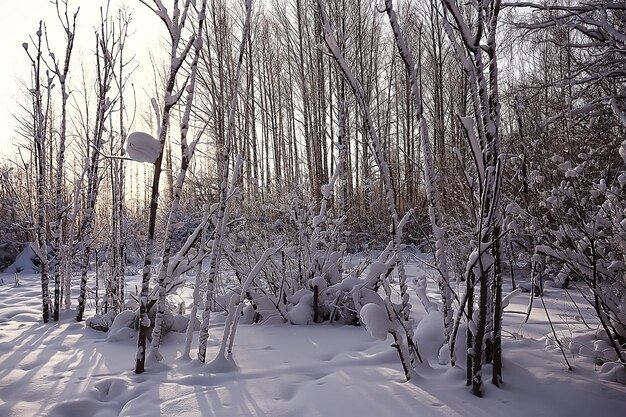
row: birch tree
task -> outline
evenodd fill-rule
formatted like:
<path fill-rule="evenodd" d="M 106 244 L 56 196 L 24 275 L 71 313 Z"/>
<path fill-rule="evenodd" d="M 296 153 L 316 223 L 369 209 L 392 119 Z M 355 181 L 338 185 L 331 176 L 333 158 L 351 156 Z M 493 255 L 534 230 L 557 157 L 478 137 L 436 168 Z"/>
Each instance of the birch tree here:
<path fill-rule="evenodd" d="M 181 6 L 179 0 L 174 1 L 172 14 L 170 15 L 161 0 L 154 0 L 150 2 L 146 0 L 139 0 L 164 23 L 170 37 L 169 67 L 168 74 L 164 90 L 162 108 L 158 117 L 159 126 L 157 133 L 160 150 L 154 164 L 154 168 L 151 189 L 147 235 L 147 240 L 144 257 L 140 298 L 138 339 L 138 345 L 135 368 L 135 373 L 140 374 L 144 372 L 146 356 L 146 341 L 151 321 L 148 315 L 151 269 L 153 260 L 155 244 L 155 232 L 158 207 L 160 178 L 162 171 L 163 152 L 170 125 L 170 117 L 172 110 L 184 93 L 184 88 L 176 89 L 177 76 L 193 45 L 195 39 L 193 35 L 188 40 L 183 40 L 183 30 L 187 25 L 192 1 L 184 0 Z"/>
<path fill-rule="evenodd" d="M 46 176 L 47 166 L 47 144 L 48 114 L 50 103 L 51 91 L 53 87 L 53 75 L 42 67 L 45 65 L 42 55 L 44 50 L 42 45 L 44 26 L 41 20 L 34 38 L 30 41 L 36 50 L 29 52 L 29 43 L 22 44 L 31 62 L 31 78 L 32 86 L 30 90 L 32 109 L 32 127 L 34 150 L 34 162 L 36 169 L 36 193 L 37 197 L 36 214 L 36 231 L 37 240 L 35 250 L 37 255 L 41 262 L 42 312 L 42 317 L 44 324 L 49 321 L 51 307 L 49 289 L 49 277 L 48 236 L 46 198 L 47 180 Z M 45 73 L 45 78 L 41 81 Z"/>
<path fill-rule="evenodd" d="M 87 294 L 87 284 L 90 259 L 94 237 L 93 232 L 95 223 L 96 205 L 102 175 L 101 170 L 103 146 L 113 132 L 107 132 L 107 125 L 120 95 L 111 92 L 114 81 L 116 66 L 119 59 L 123 43 L 121 36 L 125 36 L 123 32 L 119 33 L 109 14 L 108 6 L 100 10 L 101 18 L 101 24 L 95 35 L 96 67 L 96 100 L 95 119 L 90 133 L 86 139 L 88 156 L 85 160 L 84 172 L 86 183 L 86 199 L 82 218 L 75 239 L 80 245 L 81 272 L 80 287 L 76 317 L 76 321 L 82 321 L 84 313 Z"/>
<path fill-rule="evenodd" d="M 197 19 L 197 28 L 192 36 L 193 42 L 194 54 L 191 64 L 190 75 L 185 88 L 187 94 L 180 129 L 181 134 L 180 138 L 181 164 L 176 180 L 166 225 L 161 262 L 158 278 L 158 298 L 154 329 L 152 333 L 151 355 L 158 360 L 162 359 L 159 350 L 162 335 L 163 317 L 167 308 L 166 301 L 166 291 L 173 277 L 174 270 L 170 268 L 170 257 L 173 235 L 177 226 L 176 222 L 181 200 L 182 190 L 189 166 L 197 145 L 205 129 L 200 130 L 190 144 L 186 139 L 190 129 L 190 121 L 196 84 L 199 58 L 202 52 L 203 44 L 202 34 L 206 16 L 206 0 L 203 0 Z M 191 320 L 189 325 L 193 326 Z"/>
<path fill-rule="evenodd" d="M 64 201 L 64 173 L 66 152 L 68 109 L 67 105 L 69 96 L 68 87 L 68 78 L 76 30 L 76 21 L 80 8 L 76 9 L 70 21 L 67 1 L 63 1 L 63 10 L 58 0 L 54 1 L 58 17 L 66 36 L 66 46 L 62 66 L 51 49 L 46 37 L 51 64 L 51 71 L 59 82 L 61 98 L 61 119 L 59 129 L 59 140 L 57 154 L 55 191 L 54 202 L 54 213 L 55 219 L 51 226 L 53 239 L 52 248 L 54 255 L 54 290 L 53 317 L 54 321 L 58 321 L 61 301 L 61 288 L 64 266 L 62 261 L 67 259 L 63 254 L 66 239 L 63 235 L 65 218 L 69 207 L 68 202 Z"/>
<path fill-rule="evenodd" d="M 112 205 L 111 214 L 111 238 L 110 242 L 111 264 L 111 279 L 107 286 L 108 292 L 107 296 L 106 309 L 111 309 L 117 312 L 122 311 L 124 304 L 124 281 L 126 250 L 128 246 L 126 239 L 129 234 L 127 230 L 128 224 L 128 212 L 126 206 L 126 184 L 125 143 L 127 134 L 126 129 L 126 119 L 128 115 L 124 94 L 133 70 L 128 68 L 131 61 L 127 61 L 124 54 L 126 42 L 132 20 L 132 16 L 128 11 L 119 10 L 117 18 L 120 35 L 120 44 L 117 71 L 114 76 L 119 93 L 118 102 L 118 141 L 110 140 L 111 155 L 116 156 L 109 161 L 110 167 Z"/>

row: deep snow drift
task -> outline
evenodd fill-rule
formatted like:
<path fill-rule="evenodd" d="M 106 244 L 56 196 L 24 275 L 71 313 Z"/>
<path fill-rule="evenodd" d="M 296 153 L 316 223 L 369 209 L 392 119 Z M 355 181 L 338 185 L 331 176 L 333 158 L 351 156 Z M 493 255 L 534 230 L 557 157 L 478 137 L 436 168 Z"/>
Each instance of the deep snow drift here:
<path fill-rule="evenodd" d="M 626 416 L 626 374 L 623 368 L 601 359 L 610 357 L 591 311 L 578 294 L 572 293 L 580 308 L 580 313 L 564 290 L 547 287 L 544 300 L 575 371 L 568 371 L 552 336 L 541 301 L 537 297 L 529 322 L 523 324 L 529 293 L 514 294 L 504 314 L 503 348 L 504 352 L 504 385 L 498 389 L 489 382 L 490 366 L 484 366 L 485 398 L 475 398 L 464 384 L 464 358 L 456 368 L 437 364 L 438 343 L 442 340 L 439 314 L 426 316 L 412 289 L 413 314 L 419 323 L 416 334 L 422 356 L 430 362 L 418 369 L 414 381 L 405 382 L 396 351 L 390 347 L 391 338 L 382 341 L 369 334 L 365 327 L 322 325 L 259 324 L 239 326 L 232 361 L 221 359 L 205 365 L 195 360 L 181 358 L 185 337 L 183 333 L 170 333 L 165 337 L 161 350 L 165 359 L 162 364 L 149 364 L 144 375 L 133 374 L 137 338 L 132 331 L 107 341 L 107 335 L 75 322 L 73 312 L 63 312 L 60 322 L 43 324 L 40 315 L 40 285 L 37 275 L 19 274 L 17 286 L 14 274 L 0 274 L 0 417 L 44 416 L 52 417 L 95 416 L 228 416 L 307 417 L 356 416 L 365 417 L 398 416 Z M 223 314 L 213 314 L 207 358 L 215 358 L 222 335 Z M 430 272 L 418 264 L 412 262 L 408 268 L 409 278 Z M 429 294 L 435 299 L 436 286 L 429 282 Z M 368 320 L 379 320 L 375 311 L 369 311 Z"/>

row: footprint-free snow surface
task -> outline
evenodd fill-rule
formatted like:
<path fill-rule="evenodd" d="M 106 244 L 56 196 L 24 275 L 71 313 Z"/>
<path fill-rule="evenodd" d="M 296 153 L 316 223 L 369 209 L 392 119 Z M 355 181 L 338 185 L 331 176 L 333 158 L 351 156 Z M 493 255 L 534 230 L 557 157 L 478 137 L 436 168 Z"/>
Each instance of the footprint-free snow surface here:
<path fill-rule="evenodd" d="M 145 373 L 137 375 L 133 372 L 137 338 L 132 332 L 116 341 L 107 341 L 107 334 L 74 322 L 74 311 L 64 311 L 59 322 L 41 323 L 40 283 L 36 275 L 18 275 L 18 285 L 13 274 L 0 274 L 0 417 L 44 416 L 57 417 L 153 416 L 278 417 L 485 416 L 585 416 L 626 417 L 626 374 L 623 367 L 609 361 L 611 355 L 590 309 L 579 295 L 554 288 L 546 288 L 544 300 L 574 371 L 568 371 L 551 333 L 541 301 L 537 299 L 528 323 L 523 324 L 529 297 L 528 292 L 514 295 L 504 313 L 504 384 L 499 388 L 491 385 L 489 364 L 484 367 L 485 390 L 483 399 L 472 396 L 465 384 L 464 357 L 456 367 L 438 364 L 436 356 L 440 339 L 440 316 L 433 314 L 427 316 L 416 297 L 411 297 L 416 322 L 420 321 L 416 334 L 422 356 L 430 363 L 419 366 L 415 379 L 406 382 L 395 350 L 391 346 L 391 337 L 383 341 L 374 338 L 361 326 L 267 324 L 239 325 L 232 360 L 219 359 L 207 364 L 182 357 L 185 334 L 169 333 L 163 340 L 163 363 L 149 364 Z M 208 359 L 216 357 L 222 335 L 224 315 L 213 314 Z M 409 276 L 415 277 L 428 271 L 415 264 L 408 267 Z M 429 294 L 435 299 L 436 286 L 430 281 Z"/>

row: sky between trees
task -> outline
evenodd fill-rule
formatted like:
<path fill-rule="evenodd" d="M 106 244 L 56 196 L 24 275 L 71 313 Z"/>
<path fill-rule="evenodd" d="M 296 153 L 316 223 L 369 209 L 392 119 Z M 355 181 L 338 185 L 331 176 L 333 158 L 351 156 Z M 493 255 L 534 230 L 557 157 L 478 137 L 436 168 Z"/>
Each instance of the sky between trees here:
<path fill-rule="evenodd" d="M 13 2 L 0 13 L 0 56 L 2 60 L 0 67 L 0 157 L 11 157 L 15 152 L 14 145 L 19 138 L 15 131 L 17 124 L 13 115 L 19 112 L 19 103 L 27 103 L 23 85 L 30 75 L 30 64 L 22 46 L 34 33 L 40 20 L 46 23 L 52 50 L 62 57 L 65 42 L 63 32 L 56 15 L 55 5 L 46 0 L 21 0 Z M 137 0 L 110 0 L 110 12 L 116 14 L 118 8 L 127 7 L 132 13 L 131 37 L 128 42 L 128 50 L 136 56 L 135 61 L 138 66 L 134 76 L 136 80 L 146 79 L 145 74 L 150 74 L 150 52 L 159 54 L 164 33 L 160 21 Z M 107 0 L 69 0 L 69 8 L 72 13 L 79 6 L 80 12 L 77 19 L 76 50 L 77 59 L 73 60 L 72 69 L 77 78 L 71 82 L 77 82 L 81 64 L 87 65 L 87 73 L 92 62 L 94 37 L 93 33 L 100 21 L 100 7 L 106 7 Z M 142 85 L 136 85 L 138 98 L 141 102 L 147 95 Z"/>

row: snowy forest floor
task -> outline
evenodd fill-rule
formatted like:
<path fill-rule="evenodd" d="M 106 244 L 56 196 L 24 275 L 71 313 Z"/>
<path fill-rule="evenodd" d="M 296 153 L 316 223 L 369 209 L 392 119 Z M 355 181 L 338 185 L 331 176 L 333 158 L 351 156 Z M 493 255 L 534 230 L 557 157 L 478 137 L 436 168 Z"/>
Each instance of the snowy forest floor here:
<path fill-rule="evenodd" d="M 390 347 L 391 338 L 381 341 L 373 338 L 364 327 L 321 325 L 239 325 L 232 360 L 202 364 L 198 361 L 181 358 L 186 335 L 169 332 L 162 344 L 163 363 L 149 365 L 145 373 L 137 375 L 133 372 L 137 336 L 116 342 L 107 341 L 107 334 L 75 322 L 73 310 L 63 312 L 59 323 L 41 323 L 39 277 L 31 274 L 17 275 L 20 285 L 16 285 L 14 274 L 0 274 L 0 417 L 44 416 L 56 417 L 155 416 L 275 417 L 483 416 L 626 416 L 626 380 L 623 368 L 609 363 L 602 367 L 594 357 L 603 345 L 597 338 L 598 328 L 592 310 L 575 290 L 569 293 L 578 302 L 579 312 L 564 289 L 546 287 L 544 301 L 574 369 L 569 372 L 552 338 L 545 336 L 551 332 L 541 300 L 537 297 L 528 323 L 523 324 L 530 294 L 521 292 L 513 297 L 504 314 L 503 348 L 504 356 L 504 385 L 498 389 L 490 383 L 490 366 L 484 366 L 485 397 L 473 397 L 465 385 L 464 356 L 456 368 L 437 364 L 436 354 L 441 332 L 437 315 L 428 317 L 411 289 L 414 319 L 422 322 L 416 331 L 421 354 L 430 363 L 419 368 L 415 380 L 406 382 L 395 350 Z M 224 314 L 213 314 L 208 359 L 215 358 L 222 335 Z M 411 281 L 420 274 L 431 273 L 419 263 L 411 262 L 407 270 Z M 431 281 L 428 285 L 429 295 L 436 299 L 436 285 Z M 132 288 L 137 277 L 128 277 Z M 512 289 L 507 281 L 504 294 Z M 592 329 L 584 326 L 583 317 Z"/>

